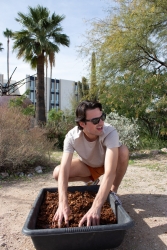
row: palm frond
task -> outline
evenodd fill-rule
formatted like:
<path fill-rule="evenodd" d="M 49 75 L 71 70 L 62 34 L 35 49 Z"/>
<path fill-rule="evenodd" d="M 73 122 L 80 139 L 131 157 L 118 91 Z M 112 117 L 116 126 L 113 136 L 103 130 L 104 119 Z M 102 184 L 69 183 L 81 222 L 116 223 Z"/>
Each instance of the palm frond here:
<path fill-rule="evenodd" d="M 38 56 L 40 56 L 44 51 L 49 56 L 49 60 L 54 67 L 55 63 L 55 53 L 58 53 L 60 50 L 59 46 L 63 45 L 64 46 L 69 46 L 70 42 L 69 37 L 66 35 L 61 33 L 63 29 L 62 28 L 61 23 L 65 17 L 64 15 L 57 15 L 54 13 L 50 16 L 50 11 L 46 8 L 38 4 L 36 8 L 28 7 L 29 12 L 26 14 L 19 12 L 16 21 L 20 23 L 23 28 L 19 31 L 14 32 L 13 37 L 14 43 L 13 50 L 17 50 L 17 57 L 19 58 L 23 57 L 23 61 L 31 62 L 31 66 L 34 66 L 36 64 Z M 32 56 L 32 61 L 31 59 Z"/>

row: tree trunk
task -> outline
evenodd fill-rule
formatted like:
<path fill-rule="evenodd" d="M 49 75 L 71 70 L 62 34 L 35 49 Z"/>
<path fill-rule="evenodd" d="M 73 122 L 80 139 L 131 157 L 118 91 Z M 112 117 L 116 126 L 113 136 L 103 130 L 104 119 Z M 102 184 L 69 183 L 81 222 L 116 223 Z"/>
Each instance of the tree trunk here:
<path fill-rule="evenodd" d="M 8 83 L 9 85 L 9 38 L 7 41 L 7 71 Z"/>
<path fill-rule="evenodd" d="M 46 87 L 45 92 L 45 102 L 46 108 L 45 106 L 46 113 L 44 114 L 47 114 L 47 103 L 48 99 L 47 96 L 47 77 L 48 73 L 47 75 L 48 71 L 48 59 L 46 54 L 45 58 L 46 62 L 45 60 L 46 68 L 46 76 L 45 80 L 46 78 L 45 83 L 45 89 Z"/>
<path fill-rule="evenodd" d="M 42 124 L 46 123 L 45 107 L 44 88 L 44 52 L 42 52 L 42 54 L 38 56 L 37 61 L 37 75 L 36 92 L 36 104 L 35 121 L 36 125 L 40 125 L 42 122 Z"/>

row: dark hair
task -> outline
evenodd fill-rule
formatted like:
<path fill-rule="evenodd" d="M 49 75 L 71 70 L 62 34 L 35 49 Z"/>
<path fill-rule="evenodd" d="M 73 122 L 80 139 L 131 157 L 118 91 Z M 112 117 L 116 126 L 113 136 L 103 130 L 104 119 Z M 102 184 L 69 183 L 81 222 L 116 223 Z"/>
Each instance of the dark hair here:
<path fill-rule="evenodd" d="M 101 103 L 100 103 L 96 101 L 91 101 L 85 100 L 87 101 L 82 101 L 78 106 L 76 110 L 76 118 L 75 120 L 78 126 L 78 129 L 83 130 L 83 129 L 79 124 L 80 121 L 83 121 L 83 123 L 86 119 L 86 111 L 89 110 L 95 109 L 97 108 L 101 109 L 99 110 L 102 111 L 102 107 Z"/>

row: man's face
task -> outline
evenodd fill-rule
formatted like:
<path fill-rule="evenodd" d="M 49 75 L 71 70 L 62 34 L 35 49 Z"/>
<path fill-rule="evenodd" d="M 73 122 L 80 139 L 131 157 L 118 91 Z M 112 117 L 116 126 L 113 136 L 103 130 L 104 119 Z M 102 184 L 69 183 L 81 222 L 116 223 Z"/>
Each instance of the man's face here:
<path fill-rule="evenodd" d="M 98 124 L 96 124 L 94 125 L 91 121 L 81 122 L 80 121 L 80 126 L 84 127 L 83 128 L 83 131 L 87 139 L 93 140 L 92 141 L 97 139 L 97 137 L 103 133 L 103 129 L 104 121 L 103 121 L 100 119 Z M 98 108 L 91 110 L 87 110 L 86 113 L 86 120 L 92 120 L 90 119 L 101 117 L 102 113 L 99 108 Z"/>

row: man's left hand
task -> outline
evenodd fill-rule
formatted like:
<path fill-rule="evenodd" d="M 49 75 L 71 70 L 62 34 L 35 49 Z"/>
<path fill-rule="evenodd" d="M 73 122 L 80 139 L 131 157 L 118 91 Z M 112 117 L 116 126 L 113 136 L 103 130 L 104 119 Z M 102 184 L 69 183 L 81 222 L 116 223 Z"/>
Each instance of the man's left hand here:
<path fill-rule="evenodd" d="M 86 227 L 87 226 L 95 226 L 100 224 L 100 220 L 101 210 L 100 208 L 96 209 L 91 207 L 89 210 L 83 217 L 80 221 L 79 223 L 79 227 L 82 227 L 83 226 L 86 221 L 87 223 Z"/>

